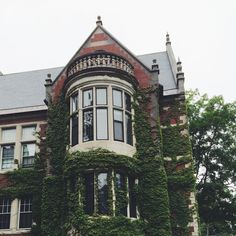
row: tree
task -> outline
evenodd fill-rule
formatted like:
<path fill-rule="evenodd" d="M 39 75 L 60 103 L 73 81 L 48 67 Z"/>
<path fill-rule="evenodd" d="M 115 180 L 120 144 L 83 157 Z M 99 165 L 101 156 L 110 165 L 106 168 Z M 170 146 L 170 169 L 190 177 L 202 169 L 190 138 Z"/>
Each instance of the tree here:
<path fill-rule="evenodd" d="M 197 90 L 195 91 L 189 91 L 187 94 L 188 116 L 189 118 L 190 134 L 193 149 L 193 155 L 195 162 L 195 168 L 197 180 L 197 197 L 200 217 L 203 235 L 236 235 L 236 189 L 235 185 L 236 177 L 236 102 L 230 103 L 226 103 L 222 96 L 215 96 L 209 99 L 206 94 L 201 96 Z"/>

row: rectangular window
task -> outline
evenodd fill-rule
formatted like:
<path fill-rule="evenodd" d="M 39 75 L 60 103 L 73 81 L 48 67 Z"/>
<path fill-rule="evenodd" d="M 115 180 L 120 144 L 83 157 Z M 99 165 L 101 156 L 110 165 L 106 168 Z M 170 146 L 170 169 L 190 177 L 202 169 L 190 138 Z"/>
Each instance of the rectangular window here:
<path fill-rule="evenodd" d="M 120 107 L 122 107 L 122 91 L 115 89 L 113 89 L 113 106 Z"/>
<path fill-rule="evenodd" d="M 107 108 L 97 108 L 97 110 L 95 111 L 97 111 L 96 115 L 97 119 L 97 139 L 100 140 L 108 139 L 108 121 Z"/>
<path fill-rule="evenodd" d="M 34 140 L 35 138 L 36 126 L 26 126 L 28 127 L 23 127 L 22 130 L 22 140 Z"/>
<path fill-rule="evenodd" d="M 71 96 L 71 113 L 73 113 L 78 110 L 78 94 L 77 93 Z"/>
<path fill-rule="evenodd" d="M 93 91 L 94 90 L 91 89 L 83 91 L 83 107 L 93 106 Z"/>
<path fill-rule="evenodd" d="M 130 112 L 131 112 L 131 98 L 129 94 L 125 93 L 125 109 Z"/>
<path fill-rule="evenodd" d="M 2 169 L 9 169 L 13 167 L 14 159 L 14 145 L 5 145 L 3 146 L 2 147 Z"/>
<path fill-rule="evenodd" d="M 124 141 L 123 128 L 123 112 L 119 110 L 114 109 L 113 116 L 114 116 L 113 121 L 114 119 L 114 140 L 120 141 Z"/>
<path fill-rule="evenodd" d="M 125 216 L 127 216 L 127 205 L 126 198 L 124 198 L 124 191 L 126 194 L 126 179 L 124 175 L 119 173 L 116 173 L 116 183 L 115 181 L 116 187 L 116 191 L 115 196 L 116 194 L 116 211 L 121 214 Z"/>
<path fill-rule="evenodd" d="M 83 140 L 84 142 L 93 140 L 93 110 L 91 109 L 87 110 L 84 110 L 83 113 Z"/>
<path fill-rule="evenodd" d="M 105 88 L 97 88 L 96 91 L 96 104 L 99 105 L 107 105 L 107 89 Z"/>
<path fill-rule="evenodd" d="M 32 167 L 34 163 L 35 149 L 35 144 L 33 143 L 29 143 L 31 144 L 23 144 L 22 147 L 22 167 Z"/>
<path fill-rule="evenodd" d="M 84 175 L 85 187 L 85 197 L 84 210 L 86 214 L 92 215 L 94 212 L 94 173 L 88 173 Z"/>
<path fill-rule="evenodd" d="M 133 218 L 137 218 L 137 208 L 136 210 L 137 202 L 136 195 L 134 191 L 135 181 L 136 180 L 132 177 L 129 177 L 129 182 L 128 180 L 129 186 L 129 199 L 130 213 L 130 217 Z"/>
<path fill-rule="evenodd" d="M 98 179 L 98 212 L 100 214 L 108 214 L 108 190 L 107 177 L 107 173 L 99 173 L 97 177 Z"/>
<path fill-rule="evenodd" d="M 11 207 L 11 203 L 10 199 L 6 198 L 0 198 L 0 229 L 9 229 L 10 227 L 10 221 Z"/>
<path fill-rule="evenodd" d="M 2 129 L 2 142 L 4 143 L 8 143 L 15 142 L 16 136 L 16 128 L 5 128 L 7 129 Z"/>
<path fill-rule="evenodd" d="M 22 198 L 20 202 L 20 213 L 19 228 L 31 228 L 32 224 L 32 198 L 30 197 L 24 197 L 26 198 Z"/>
<path fill-rule="evenodd" d="M 73 114 L 71 120 L 71 127 L 72 125 L 71 130 L 72 128 L 71 133 L 71 145 L 73 146 L 77 144 L 78 144 L 78 114 Z"/>
<path fill-rule="evenodd" d="M 126 126 L 126 143 L 132 145 L 133 145 L 133 141 L 132 128 L 132 124 L 131 115 L 127 113 L 125 114 Z"/>

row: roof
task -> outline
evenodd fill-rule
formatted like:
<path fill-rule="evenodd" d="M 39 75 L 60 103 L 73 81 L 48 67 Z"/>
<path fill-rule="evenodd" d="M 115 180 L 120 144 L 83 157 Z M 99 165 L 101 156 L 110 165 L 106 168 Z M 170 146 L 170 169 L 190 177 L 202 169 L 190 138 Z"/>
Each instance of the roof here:
<path fill-rule="evenodd" d="M 25 72 L 8 74 L 0 76 L 0 114 L 6 114 L 11 113 L 8 109 L 14 109 L 18 110 L 20 108 L 28 108 L 31 110 L 37 110 L 48 109 L 44 104 L 43 100 L 45 99 L 45 88 L 44 86 L 47 75 L 49 72 L 51 74 L 51 78 L 54 79 L 59 73 L 63 67 L 54 68 L 38 70 Z"/>
<path fill-rule="evenodd" d="M 32 71 L 17 73 L 2 75 L 0 77 L 0 115 L 5 114 L 14 113 L 25 111 L 39 110 L 43 110 L 47 109 L 47 108 L 43 101 L 45 98 L 45 89 L 44 85 L 47 74 L 51 73 L 51 79 L 55 80 L 60 73 L 64 67 L 55 67 L 57 68 L 52 68 Z M 145 66 L 151 69 L 153 59 L 156 59 L 158 66 L 159 64 L 160 73 L 159 77 L 160 83 L 164 88 L 164 95 L 173 94 L 177 92 L 175 78 L 171 68 L 171 67 L 166 50 L 165 52 L 160 52 L 138 56 L 137 57 Z"/>

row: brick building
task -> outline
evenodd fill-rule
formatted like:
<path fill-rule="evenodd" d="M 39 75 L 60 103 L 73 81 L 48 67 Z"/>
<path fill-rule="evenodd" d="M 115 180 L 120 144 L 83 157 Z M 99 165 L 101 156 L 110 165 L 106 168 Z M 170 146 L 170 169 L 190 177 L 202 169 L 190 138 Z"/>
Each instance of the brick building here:
<path fill-rule="evenodd" d="M 48 107 L 57 102 L 62 94 L 69 113 L 67 125 L 69 132 L 69 139 L 66 149 L 72 155 L 78 151 L 84 153 L 94 150 L 107 150 L 109 158 L 125 158 L 132 160 L 140 156 L 141 161 L 145 161 L 145 154 L 149 155 L 149 147 L 143 151 L 141 147 L 146 145 L 145 140 L 138 132 L 140 127 L 135 126 L 135 120 L 140 119 L 132 103 L 136 103 L 146 115 L 146 122 L 150 128 L 150 134 L 154 145 L 162 143 L 155 151 L 160 160 L 159 165 L 164 167 L 165 182 L 164 189 L 168 194 L 165 200 L 158 200 L 158 196 L 149 196 L 151 204 L 154 197 L 153 208 L 164 203 L 169 207 L 165 211 L 167 215 L 166 225 L 171 227 L 171 230 L 165 229 L 166 235 L 185 235 L 198 236 L 197 214 L 195 208 L 194 183 L 188 184 L 190 178 L 194 181 L 185 107 L 184 75 L 180 61 L 176 62 L 172 49 L 169 34 L 166 35 L 166 51 L 159 52 L 137 56 L 132 53 L 111 35 L 102 25 L 102 20 L 98 18 L 96 28 L 67 64 L 67 66 L 19 73 L 0 75 L 0 225 L 0 235 L 38 235 L 38 233 L 30 233 L 32 227 L 44 228 L 44 236 L 47 223 L 50 227 L 50 217 L 45 215 L 41 209 L 40 220 L 34 217 L 34 192 L 28 189 L 24 182 L 21 190 L 16 182 L 21 181 L 20 177 L 14 182 L 14 174 L 33 170 L 36 158 L 44 158 L 45 166 L 44 178 L 56 175 L 52 170 L 54 165 L 50 159 L 50 154 L 42 154 L 42 145 L 37 145 L 47 140 L 46 133 L 48 125 Z M 143 190 L 132 192 L 132 188 L 135 184 L 138 189 L 146 185 L 141 182 L 147 175 L 140 164 L 139 171 L 128 170 L 125 164 L 110 165 L 106 163 L 103 167 L 88 166 L 79 173 L 73 173 L 76 179 L 83 180 L 83 193 L 76 187 L 79 196 L 83 195 L 83 201 L 79 200 L 83 210 L 83 214 L 98 218 L 123 216 L 128 219 L 148 221 L 148 230 L 143 229 L 146 235 L 158 235 L 147 231 L 154 226 L 158 233 L 162 226 L 150 216 L 145 213 L 146 203 L 142 203 L 142 199 L 139 195 Z M 118 204 L 118 189 L 125 189 L 126 204 L 117 214 Z M 91 235 L 82 233 L 81 229 L 77 229 L 75 225 L 71 224 L 67 232 L 72 235 Z M 40 208 L 44 207 L 43 199 L 48 199 L 42 194 L 42 199 L 37 203 Z M 48 235 L 58 235 L 49 232 Z M 134 232 L 128 235 L 136 235 Z M 51 228 L 55 227 L 52 222 Z M 39 157 L 34 154 L 39 153 Z"/>

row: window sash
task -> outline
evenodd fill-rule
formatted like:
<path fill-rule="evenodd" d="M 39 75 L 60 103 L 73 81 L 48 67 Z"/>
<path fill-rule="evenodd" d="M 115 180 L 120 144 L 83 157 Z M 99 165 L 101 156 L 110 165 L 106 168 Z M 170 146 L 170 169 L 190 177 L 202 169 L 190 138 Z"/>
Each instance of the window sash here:
<path fill-rule="evenodd" d="M 32 224 L 32 199 L 31 197 L 27 197 L 22 199 L 21 198 L 20 209 L 20 213 L 19 228 L 31 228 Z"/>
<path fill-rule="evenodd" d="M 88 141 L 92 141 L 93 139 L 94 132 L 93 117 L 93 109 L 87 109 L 83 111 L 83 140 L 84 142 Z"/>
<path fill-rule="evenodd" d="M 2 138 L 1 142 L 6 143 L 15 142 L 16 138 L 16 128 L 6 128 L 2 129 Z"/>
<path fill-rule="evenodd" d="M 91 215 L 94 213 L 94 199 L 95 201 L 94 194 L 95 194 L 94 189 L 94 173 L 86 173 L 84 176 L 85 189 L 84 208 L 85 213 Z"/>
<path fill-rule="evenodd" d="M 97 131 L 96 129 L 97 140 L 107 140 L 108 138 L 108 113 L 107 108 L 97 108 L 96 111 L 96 117 Z"/>
<path fill-rule="evenodd" d="M 22 127 L 22 140 L 34 140 L 35 138 L 36 126 L 34 125 L 35 126 L 30 126 Z"/>
<path fill-rule="evenodd" d="M 13 167 L 14 159 L 14 145 L 4 145 L 6 146 L 2 146 L 2 169 L 9 169 Z"/>
<path fill-rule="evenodd" d="M 100 214 L 107 215 L 109 213 L 108 198 L 108 180 L 107 182 L 108 173 L 99 173 L 97 177 L 97 178 L 98 187 L 97 185 L 98 190 L 98 197 L 97 195 L 98 203 L 98 213 Z"/>
<path fill-rule="evenodd" d="M 113 97 L 113 106 L 122 108 L 123 107 L 122 96 L 122 91 L 117 89 L 113 89 L 112 91 Z"/>
<path fill-rule="evenodd" d="M 79 121 L 78 114 L 73 114 L 71 120 L 71 145 L 73 146 L 78 144 L 79 140 L 78 137 L 79 139 L 78 134 L 79 136 L 78 125 Z"/>
<path fill-rule="evenodd" d="M 123 118 L 123 111 L 114 109 L 113 112 L 113 128 L 114 136 L 114 140 L 119 141 L 124 141 L 124 135 Z"/>
<path fill-rule="evenodd" d="M 78 110 L 78 93 L 74 94 L 71 96 L 71 110 L 70 108 L 71 114 Z"/>
<path fill-rule="evenodd" d="M 107 105 L 107 89 L 105 88 L 96 88 L 96 105 Z"/>
<path fill-rule="evenodd" d="M 10 219 L 11 207 L 11 203 L 10 199 L 5 198 L 1 198 L 0 201 L 0 229 L 9 229 L 10 227 Z"/>
<path fill-rule="evenodd" d="M 126 143 L 132 145 L 133 145 L 133 140 L 132 125 L 132 118 L 131 114 L 126 113 L 125 115 L 126 127 Z"/>
<path fill-rule="evenodd" d="M 83 93 L 83 107 L 86 107 L 93 106 L 93 89 L 87 89 L 89 90 L 84 90 Z"/>

